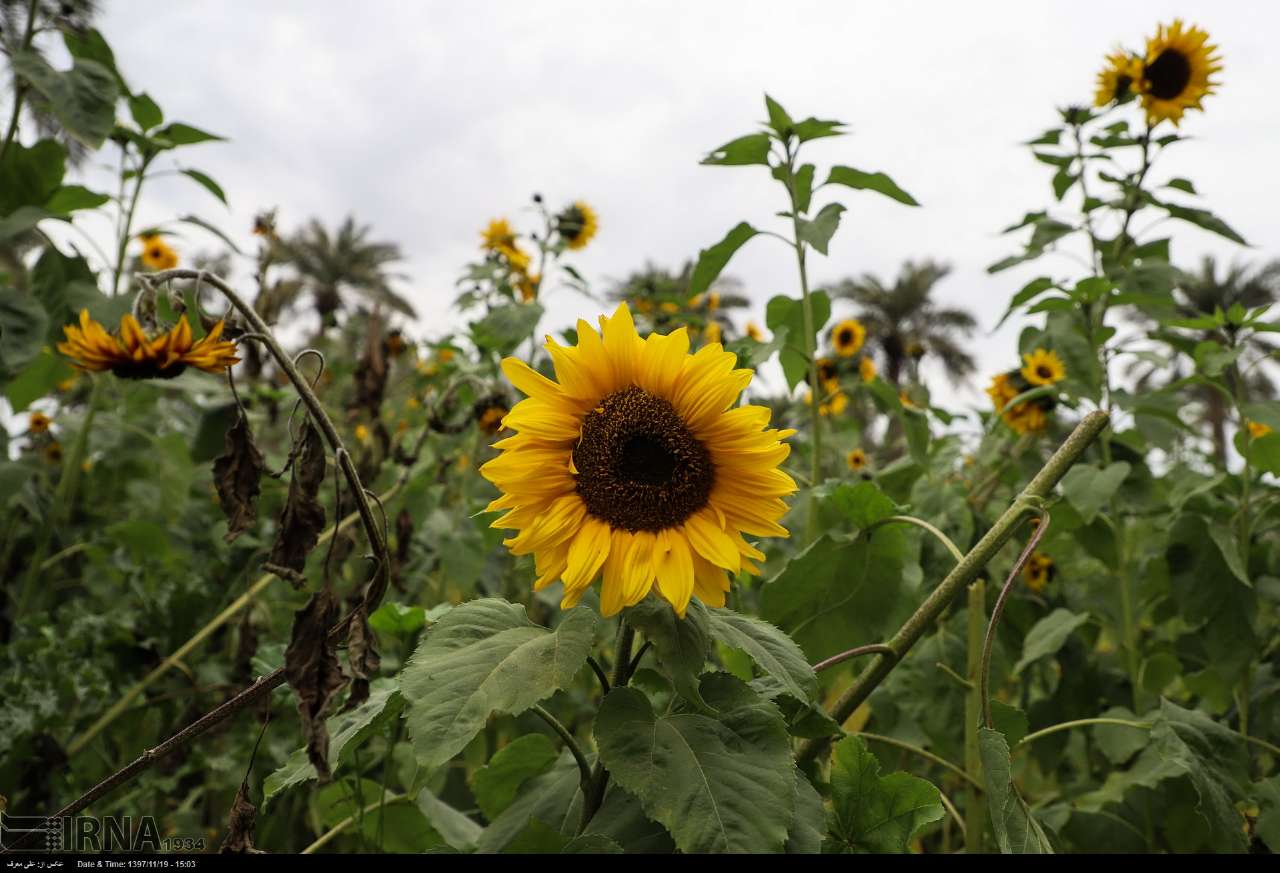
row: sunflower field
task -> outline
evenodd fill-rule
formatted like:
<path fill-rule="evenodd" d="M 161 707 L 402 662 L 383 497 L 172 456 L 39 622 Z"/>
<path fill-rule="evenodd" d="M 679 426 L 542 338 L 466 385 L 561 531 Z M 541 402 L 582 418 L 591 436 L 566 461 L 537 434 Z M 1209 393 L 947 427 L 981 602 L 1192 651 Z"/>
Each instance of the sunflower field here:
<path fill-rule="evenodd" d="M 1202 28 L 1175 19 L 1102 59 L 1096 82 L 1045 131 L 1029 130 L 1026 159 L 1046 169 L 1042 201 L 1009 205 L 1008 257 L 989 268 L 1040 271 L 1009 301 L 1004 317 L 1025 325 L 996 372 L 980 372 L 960 340 L 977 328 L 973 315 L 926 299 L 944 265 L 911 263 L 899 283 L 813 283 L 809 268 L 853 239 L 846 214 L 920 209 L 909 179 L 854 167 L 893 159 L 849 148 L 837 162 L 813 162 L 811 142 L 847 133 L 847 125 L 764 98 L 762 118 L 722 144 L 689 142 L 690 163 L 766 178 L 775 195 L 672 272 L 651 266 L 603 289 L 574 265 L 610 220 L 574 191 L 492 206 L 448 313 L 422 314 L 388 280 L 400 252 L 355 223 L 287 227 L 277 210 L 262 209 L 246 249 L 212 219 L 184 214 L 150 227 L 136 219 L 158 176 L 177 176 L 224 202 L 221 183 L 186 162 L 236 143 L 163 111 L 76 4 L 4 3 L 8 91 L 0 101 L 0 852 L 59 849 L 17 821 L 53 820 L 70 850 L 206 853 L 832 853 L 1268 852 L 1280 850 L 1280 408 L 1274 385 L 1280 266 L 1208 283 L 1174 265 L 1172 246 L 1187 231 L 1246 241 L 1159 159 L 1188 140 L 1220 85 L 1222 54 Z M 793 286 L 758 305 L 732 270 L 743 246 L 762 247 L 793 269 Z M 581 317 L 557 324 L 543 304 L 562 291 Z M 950 389 L 925 376 L 932 360 L 956 378 Z M 84 167 L 111 166 L 109 187 Z"/>

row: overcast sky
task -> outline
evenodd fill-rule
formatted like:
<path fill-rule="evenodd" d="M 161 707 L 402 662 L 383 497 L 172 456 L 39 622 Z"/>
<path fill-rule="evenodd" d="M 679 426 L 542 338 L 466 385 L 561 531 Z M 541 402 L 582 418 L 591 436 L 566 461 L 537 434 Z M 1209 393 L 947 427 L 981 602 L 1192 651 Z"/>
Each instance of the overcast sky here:
<path fill-rule="evenodd" d="M 422 313 L 418 335 L 439 336 L 458 316 L 449 310 L 462 264 L 476 256 L 479 227 L 500 214 L 533 229 L 528 196 L 539 191 L 554 205 L 581 197 L 600 212 L 600 236 L 574 261 L 599 290 L 649 259 L 673 268 L 719 238 L 740 219 L 767 225 L 785 195 L 761 168 L 712 168 L 697 164 L 706 152 L 761 121 L 766 90 L 798 118 L 810 114 L 847 121 L 852 135 L 814 144 L 811 159 L 887 172 L 924 205 L 914 210 L 869 193 L 841 192 L 849 210 L 828 258 L 816 257 L 814 283 L 868 271 L 888 276 L 907 258 L 933 257 L 955 265 L 937 291 L 941 300 L 973 309 L 984 329 L 974 342 L 986 375 L 1011 364 L 1013 329 L 988 336 L 1011 294 L 1035 275 L 1079 276 L 1080 266 L 1063 257 L 989 277 L 984 268 L 1017 248 L 998 231 L 1030 210 L 1048 206 L 1050 171 L 1018 144 L 1056 123 L 1055 106 L 1089 102 L 1102 57 L 1117 44 L 1139 49 L 1158 24 L 1180 16 L 1207 29 L 1224 58 L 1223 87 L 1182 124 L 1195 141 L 1176 148 L 1155 175 L 1192 177 L 1209 206 L 1258 247 L 1249 251 L 1189 227 L 1175 235 L 1174 260 L 1190 266 L 1204 253 L 1255 259 L 1275 255 L 1280 67 L 1274 48 L 1280 5 L 1256 3 L 981 2 L 630 2 L 444 3 L 237 2 L 166 4 L 107 1 L 100 23 L 131 86 L 150 92 L 169 116 L 229 136 L 231 143 L 192 147 L 182 158 L 220 180 L 231 202 L 230 212 L 186 180 L 159 181 L 144 199 L 143 224 L 197 210 L 253 249 L 248 231 L 255 210 L 278 205 L 284 232 L 314 214 L 334 225 L 349 211 L 406 251 L 404 292 Z M 793 260 L 782 246 L 757 238 L 729 266 L 756 304 L 751 315 L 762 322 L 764 301 L 777 293 L 799 293 Z M 549 300 L 548 330 L 599 308 L 566 291 Z M 186 252 L 213 245 L 193 232 L 180 244 Z"/>

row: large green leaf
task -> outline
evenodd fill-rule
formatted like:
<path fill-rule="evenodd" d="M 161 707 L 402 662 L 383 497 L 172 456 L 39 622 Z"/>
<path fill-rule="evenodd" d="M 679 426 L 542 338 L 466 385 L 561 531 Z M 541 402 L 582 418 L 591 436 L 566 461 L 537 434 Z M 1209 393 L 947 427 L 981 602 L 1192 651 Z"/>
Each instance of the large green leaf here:
<path fill-rule="evenodd" d="M 732 257 L 740 247 L 760 232 L 749 224 L 743 221 L 729 231 L 721 241 L 705 249 L 701 249 L 690 280 L 690 294 L 695 295 L 705 292 L 719 276 Z"/>
<path fill-rule="evenodd" d="M 571 753 L 567 749 L 562 751 L 550 769 L 524 783 L 513 802 L 485 828 L 476 841 L 478 853 L 495 853 L 509 849 L 532 823 L 538 823 L 554 832 L 564 835 L 572 834 L 580 807 L 579 786 L 580 771 Z"/>
<path fill-rule="evenodd" d="M 758 133 L 739 137 L 713 150 L 701 163 L 705 165 L 720 165 L 724 166 L 768 164 L 768 160 L 771 140 L 767 133 Z"/>
<path fill-rule="evenodd" d="M 1014 674 L 1018 674 L 1029 665 L 1039 659 L 1056 653 L 1076 630 L 1089 620 L 1089 613 L 1076 614 L 1064 608 L 1058 608 L 1035 623 L 1023 639 L 1023 654 L 1013 669 Z"/>
<path fill-rule="evenodd" d="M 912 838 L 922 827 L 943 817 L 945 812 L 937 788 L 925 780 L 900 772 L 880 777 L 880 764 L 860 736 L 850 736 L 837 743 L 833 749 L 830 779 L 832 808 L 829 825 L 830 839 L 826 851 L 894 853 L 905 853 Z"/>
<path fill-rule="evenodd" d="M 1116 462 L 1105 467 L 1077 464 L 1063 477 L 1062 488 L 1066 499 L 1076 510 L 1086 524 L 1092 521 L 1097 514 L 1113 497 L 1130 471 L 1130 465 L 1125 462 Z"/>
<path fill-rule="evenodd" d="M 810 245 L 824 256 L 828 253 L 829 242 L 838 228 L 841 216 L 845 209 L 844 205 L 837 203 L 832 203 L 825 206 L 811 219 L 800 219 L 798 223 L 798 235 L 800 240 Z"/>
<path fill-rule="evenodd" d="M 718 711 L 716 717 L 690 712 L 676 712 L 658 716 L 644 694 L 628 687 L 612 689 L 600 707 L 594 732 L 601 759 L 618 783 L 638 797 L 647 815 L 667 827 L 682 852 L 777 852 L 783 848 L 794 813 L 796 789 L 789 739 L 778 711 L 739 680 L 726 674 L 711 674 L 703 678 L 701 696 Z"/>
<path fill-rule="evenodd" d="M 100 148 L 115 126 L 115 104 L 120 92 L 120 86 L 113 71 L 97 61 L 82 57 L 77 58 L 69 71 L 56 71 L 35 51 L 25 50 L 12 54 L 10 61 L 15 73 L 23 78 L 47 100 L 52 111 L 68 134 L 91 149 Z"/>
<path fill-rule="evenodd" d="M 799 646 L 788 636 L 774 625 L 753 616 L 743 615 L 726 608 L 708 609 L 708 630 L 713 638 L 733 648 L 740 649 L 750 656 L 764 672 L 778 680 L 785 690 L 800 701 L 812 701 L 818 692 L 816 676 Z"/>
<path fill-rule="evenodd" d="M 786 854 L 821 854 L 823 841 L 826 835 L 826 810 L 822 797 L 800 770 L 795 768 L 795 812 L 785 847 Z"/>
<path fill-rule="evenodd" d="M 28 148 L 15 141 L 4 151 L 4 158 L 0 165 L 0 216 L 10 216 L 22 207 L 43 208 L 61 185 L 65 170 L 66 151 L 54 140 L 42 140 Z"/>
<path fill-rule="evenodd" d="M 543 307 L 536 303 L 513 303 L 493 308 L 483 319 L 470 323 L 472 340 L 481 348 L 491 350 L 501 355 L 509 354 L 521 343 L 529 339 L 544 313 Z"/>
<path fill-rule="evenodd" d="M 48 327 L 48 316 L 38 300 L 31 295 L 12 288 L 0 286 L 0 375 L 11 376 L 26 366 L 42 351 Z"/>
<path fill-rule="evenodd" d="M 866 172 L 844 166 L 833 166 L 825 184 L 837 184 L 860 190 L 869 190 L 877 192 L 906 205 L 919 206 L 918 202 L 908 193 L 902 189 L 886 174 L 879 172 Z"/>
<path fill-rule="evenodd" d="M 701 707 L 706 707 L 699 695 L 700 680 L 710 647 L 707 608 L 697 600 L 691 601 L 684 620 L 678 617 L 667 601 L 652 594 L 638 604 L 626 610 L 624 619 L 651 643 L 661 666 L 682 696 Z"/>
<path fill-rule="evenodd" d="M 1004 735 L 997 731 L 983 727 L 979 729 L 979 748 L 988 796 L 988 808 L 997 844 L 1003 854 L 1052 854 L 1053 850 L 1044 831 L 1013 784 L 1009 748 Z"/>
<path fill-rule="evenodd" d="M 558 755 L 551 741 L 545 735 L 535 733 L 519 737 L 498 751 L 485 766 L 476 771 L 472 779 L 472 790 L 481 811 L 490 822 L 498 817 L 515 799 L 522 784 L 546 771 L 555 763 Z"/>
<path fill-rule="evenodd" d="M 805 350 L 805 327 L 802 301 L 781 294 L 769 300 L 766 310 L 766 322 L 769 329 L 775 333 L 786 329 L 786 343 L 779 353 L 779 359 L 789 388 L 793 389 L 807 378 L 809 363 Z M 811 292 L 810 298 L 813 320 L 813 332 L 811 338 L 816 349 L 816 337 L 829 320 L 831 311 L 830 300 L 824 291 Z"/>
<path fill-rule="evenodd" d="M 523 607 L 494 597 L 465 603 L 448 613 L 430 630 L 401 674 L 402 691 L 408 702 L 407 724 L 420 765 L 432 771 L 463 749 L 493 713 L 519 714 L 568 684 L 585 662 L 594 638 L 596 615 L 587 608 L 570 609 L 554 632 L 529 622 Z"/>

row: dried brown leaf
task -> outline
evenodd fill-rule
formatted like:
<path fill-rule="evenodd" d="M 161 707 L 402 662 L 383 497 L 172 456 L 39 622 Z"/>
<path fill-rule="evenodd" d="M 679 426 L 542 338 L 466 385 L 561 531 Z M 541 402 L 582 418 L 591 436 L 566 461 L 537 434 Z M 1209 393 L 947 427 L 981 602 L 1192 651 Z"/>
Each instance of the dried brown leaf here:
<path fill-rule="evenodd" d="M 367 605 L 362 605 L 354 612 L 349 628 L 347 644 L 348 661 L 352 674 L 352 687 L 343 711 L 353 709 L 369 699 L 371 679 L 376 676 L 380 665 L 380 656 L 376 649 L 376 637 L 369 626 Z"/>
<path fill-rule="evenodd" d="M 287 500 L 279 519 L 279 528 L 267 563 L 286 569 L 299 576 L 285 576 L 297 587 L 305 567 L 307 554 L 314 548 L 325 525 L 325 511 L 317 498 L 325 475 L 326 455 L 322 438 L 309 420 L 304 427 L 301 439 L 301 448 L 294 464 Z"/>
<path fill-rule="evenodd" d="M 306 605 L 295 614 L 290 643 L 285 653 L 285 670 L 287 679 L 296 696 L 309 758 L 323 783 L 331 777 L 328 762 L 329 738 L 323 715 L 330 703 L 346 682 L 336 653 L 336 640 L 330 637 L 328 631 L 336 622 L 339 610 L 338 603 L 330 588 L 326 587 L 313 594 Z"/>
<path fill-rule="evenodd" d="M 214 482 L 221 506 L 227 518 L 228 528 L 224 538 L 228 544 L 253 525 L 257 516 L 257 501 L 260 491 L 259 480 L 265 469 L 264 458 L 254 442 L 245 413 L 241 411 L 225 435 L 225 453 L 214 460 L 213 469 Z"/>
<path fill-rule="evenodd" d="M 229 818 L 229 833 L 218 851 L 222 854 L 260 854 L 265 853 L 253 845 L 253 841 L 256 822 L 257 808 L 248 800 L 248 787 L 246 782 L 242 782 L 233 802 Z"/>

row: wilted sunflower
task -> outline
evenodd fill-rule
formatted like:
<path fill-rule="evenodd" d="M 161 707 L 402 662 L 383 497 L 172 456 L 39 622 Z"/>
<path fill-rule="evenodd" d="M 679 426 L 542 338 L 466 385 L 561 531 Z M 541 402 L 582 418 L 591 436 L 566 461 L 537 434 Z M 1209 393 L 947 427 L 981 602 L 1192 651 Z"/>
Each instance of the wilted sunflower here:
<path fill-rule="evenodd" d="M 846 454 L 846 461 L 849 469 L 854 472 L 859 472 L 867 466 L 868 460 L 866 453 L 861 448 L 854 448 Z"/>
<path fill-rule="evenodd" d="M 1141 60 L 1122 50 L 1117 50 L 1106 57 L 1106 66 L 1097 74 L 1097 85 L 1095 93 L 1095 107 L 1103 107 L 1113 102 L 1123 102 L 1131 96 L 1136 83 L 1142 76 L 1143 65 Z"/>
<path fill-rule="evenodd" d="M 859 372 L 860 376 L 864 382 L 871 382 L 877 377 L 877 368 L 872 358 L 864 356 L 859 362 Z"/>
<path fill-rule="evenodd" d="M 1031 353 L 1023 355 L 1024 365 L 1020 371 L 1024 379 L 1032 386 L 1042 386 L 1055 384 L 1065 378 L 1065 367 L 1059 356 L 1054 352 L 1041 348 L 1037 348 Z"/>
<path fill-rule="evenodd" d="M 1043 591 L 1047 584 L 1052 578 L 1055 573 L 1053 560 L 1046 555 L 1036 552 L 1029 557 L 1023 568 L 1023 577 L 1028 588 L 1037 593 Z"/>
<path fill-rule="evenodd" d="M 1251 438 L 1257 439 L 1272 433 L 1272 428 L 1265 424 L 1257 421 L 1249 420 L 1247 423 L 1247 428 Z"/>
<path fill-rule="evenodd" d="M 601 601 L 605 616 L 641 601 L 653 587 L 682 617 L 694 595 L 710 606 L 724 605 L 730 573 L 760 573 L 754 562 L 765 557 L 742 536 L 788 536 L 778 520 L 788 508 L 781 498 L 797 489 L 793 479 L 777 468 L 791 450 L 783 441 L 795 431 L 766 429 L 771 413 L 766 407 L 733 405 L 752 378 L 751 370 L 735 368 L 736 356 L 711 343 L 690 356 L 688 329 L 640 338 L 625 303 L 600 321 L 600 333 L 579 319 L 576 347 L 565 347 L 546 339 L 558 382 L 544 377 L 515 357 L 503 361 L 505 375 L 529 397 L 516 405 L 504 420 L 517 434 L 494 444 L 503 453 L 483 466 L 480 473 L 503 492 L 487 509 L 508 511 L 492 525 L 519 532 L 506 542 L 513 553 L 535 555 L 538 591 L 559 579 L 564 583 L 563 608 L 574 607 L 598 575 L 603 577 Z"/>
<path fill-rule="evenodd" d="M 861 322 L 855 319 L 846 319 L 836 325 L 832 333 L 832 340 L 836 353 L 841 357 L 851 357 L 861 349 L 865 340 L 866 331 Z"/>
<path fill-rule="evenodd" d="M 516 234 L 508 221 L 504 218 L 497 218 L 491 220 L 481 232 L 482 239 L 481 248 L 490 251 L 499 251 L 505 248 L 511 248 L 515 247 Z"/>
<path fill-rule="evenodd" d="M 32 434 L 42 434 L 47 432 L 50 428 L 52 421 L 47 415 L 38 411 L 30 413 L 28 431 Z"/>
<path fill-rule="evenodd" d="M 175 268 L 179 263 L 177 253 L 159 235 L 150 234 L 140 237 L 144 247 L 141 255 L 141 259 L 144 265 L 152 270 L 166 270 Z"/>
<path fill-rule="evenodd" d="M 1171 25 L 1159 27 L 1156 36 L 1149 39 L 1142 74 L 1135 87 L 1142 96 L 1142 102 L 1150 125 L 1166 119 L 1178 125 L 1186 109 L 1202 109 L 1201 102 L 1219 83 L 1210 78 L 1222 69 L 1216 46 L 1208 44 L 1208 33 L 1194 26 L 1184 29 L 1181 19 L 1175 19 Z"/>
<path fill-rule="evenodd" d="M 202 338 L 195 343 L 185 315 L 168 331 L 150 338 L 132 314 L 123 315 L 116 335 L 109 334 L 102 325 L 90 318 L 88 310 L 81 310 L 79 326 L 66 325 L 63 329 L 67 341 L 58 343 L 58 350 L 71 359 L 79 369 L 90 371 L 111 371 L 114 375 L 124 378 L 174 378 L 190 366 L 212 373 L 220 373 L 240 360 L 233 342 L 220 340 L 224 324 L 221 320 Z"/>
<path fill-rule="evenodd" d="M 585 247 L 596 234 L 598 230 L 598 218 L 596 212 L 583 201 L 576 201 L 556 217 L 556 229 L 560 237 L 570 250 L 579 250 Z"/>

